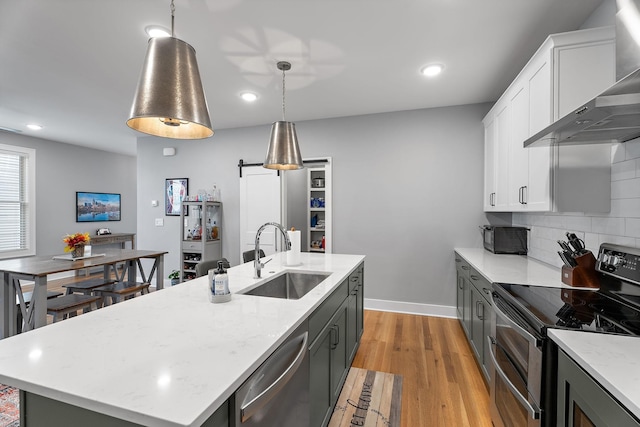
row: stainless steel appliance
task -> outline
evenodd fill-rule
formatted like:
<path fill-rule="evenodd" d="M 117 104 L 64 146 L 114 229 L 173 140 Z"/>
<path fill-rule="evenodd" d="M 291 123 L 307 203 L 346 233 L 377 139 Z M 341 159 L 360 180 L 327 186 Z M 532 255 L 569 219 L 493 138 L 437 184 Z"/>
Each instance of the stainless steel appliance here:
<path fill-rule="evenodd" d="M 496 254 L 513 254 L 526 255 L 528 247 L 527 238 L 527 233 L 528 229 L 524 227 L 497 226 L 485 225 L 480 228 L 483 238 L 483 243 L 485 249 Z"/>
<path fill-rule="evenodd" d="M 245 382 L 236 392 L 234 401 L 235 425 L 246 427 L 271 426 L 288 427 L 306 426 L 310 423 L 309 388 L 308 325 L 306 321 L 294 331 L 287 339 Z"/>
<path fill-rule="evenodd" d="M 491 375 L 491 407 L 492 421 L 496 427 L 522 427 L 555 426 L 557 348 L 547 337 L 547 328 L 559 328 L 581 330 L 587 333 L 607 333 L 640 336 L 640 249 L 607 244 L 602 244 L 599 251 L 596 269 L 600 286 L 599 290 L 583 290 L 567 288 L 556 288 L 499 283 L 493 285 L 492 297 L 494 310 L 490 343 L 492 364 Z"/>

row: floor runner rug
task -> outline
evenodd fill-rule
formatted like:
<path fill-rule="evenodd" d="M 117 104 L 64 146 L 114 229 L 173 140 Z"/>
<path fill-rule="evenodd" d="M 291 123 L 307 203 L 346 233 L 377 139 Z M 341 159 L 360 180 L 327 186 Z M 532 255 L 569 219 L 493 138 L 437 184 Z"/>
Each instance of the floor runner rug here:
<path fill-rule="evenodd" d="M 9 386 L 0 384 L 0 427 L 20 427 L 19 399 L 19 390 Z"/>
<path fill-rule="evenodd" d="M 400 427 L 402 384 L 402 377 L 403 376 L 351 367 L 330 421 L 328 427 L 351 427 L 355 426 Z"/>

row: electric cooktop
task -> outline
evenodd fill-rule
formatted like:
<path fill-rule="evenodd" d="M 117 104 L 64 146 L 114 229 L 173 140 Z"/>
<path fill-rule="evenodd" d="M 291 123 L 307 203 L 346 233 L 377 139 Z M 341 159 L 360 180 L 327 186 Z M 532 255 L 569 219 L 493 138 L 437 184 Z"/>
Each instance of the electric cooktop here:
<path fill-rule="evenodd" d="M 508 301 L 520 314 L 525 316 L 529 325 L 534 326 L 543 334 L 548 327 L 555 328 L 573 329 L 605 333 L 640 336 L 640 271 L 637 267 L 640 256 L 640 249 L 604 244 L 600 248 L 596 266 L 600 287 L 596 290 L 585 290 L 566 288 L 556 288 L 511 284 L 496 284 L 493 289 Z"/>

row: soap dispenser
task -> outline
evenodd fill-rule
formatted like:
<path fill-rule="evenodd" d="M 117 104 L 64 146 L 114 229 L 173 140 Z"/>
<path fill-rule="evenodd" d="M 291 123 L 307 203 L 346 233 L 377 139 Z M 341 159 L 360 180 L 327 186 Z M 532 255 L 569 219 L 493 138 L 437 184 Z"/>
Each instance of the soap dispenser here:
<path fill-rule="evenodd" d="M 228 275 L 225 270 L 223 261 L 218 261 L 218 268 L 214 272 L 212 283 L 210 285 L 210 301 L 213 303 L 218 303 L 230 301 L 231 295 L 229 288 L 229 284 Z"/>

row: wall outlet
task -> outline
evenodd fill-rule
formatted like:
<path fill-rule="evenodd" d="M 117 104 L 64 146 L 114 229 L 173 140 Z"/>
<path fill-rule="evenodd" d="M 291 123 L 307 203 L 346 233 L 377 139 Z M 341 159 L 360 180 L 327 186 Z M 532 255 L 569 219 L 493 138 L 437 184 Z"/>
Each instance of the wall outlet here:
<path fill-rule="evenodd" d="M 152 200 L 151 203 L 152 207 L 157 207 L 159 205 L 158 200 Z"/>
<path fill-rule="evenodd" d="M 162 218 L 156 218 L 155 221 L 155 226 L 161 227 L 164 226 L 164 219 Z"/>

